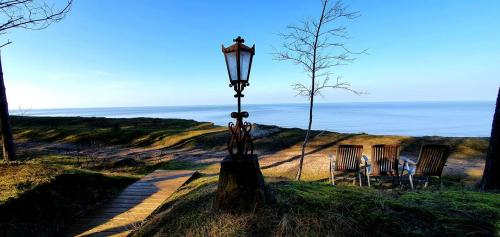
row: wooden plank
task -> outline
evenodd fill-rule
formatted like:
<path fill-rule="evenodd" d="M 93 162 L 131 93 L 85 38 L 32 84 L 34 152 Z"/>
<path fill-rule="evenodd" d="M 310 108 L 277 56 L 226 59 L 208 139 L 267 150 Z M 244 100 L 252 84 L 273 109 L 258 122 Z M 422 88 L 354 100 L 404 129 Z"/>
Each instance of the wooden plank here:
<path fill-rule="evenodd" d="M 69 233 L 73 236 L 125 236 L 129 234 L 134 227 L 141 223 L 152 213 L 169 197 L 193 175 L 196 171 L 182 170 L 157 170 L 126 188 L 115 198 L 94 212 L 83 218 L 71 228 Z"/>

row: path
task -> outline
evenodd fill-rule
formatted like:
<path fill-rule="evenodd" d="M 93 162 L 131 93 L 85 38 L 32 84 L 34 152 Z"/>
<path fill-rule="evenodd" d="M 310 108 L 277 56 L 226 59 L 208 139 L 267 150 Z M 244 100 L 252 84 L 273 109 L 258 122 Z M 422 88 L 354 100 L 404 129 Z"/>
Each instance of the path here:
<path fill-rule="evenodd" d="M 135 228 L 139 226 L 146 217 L 147 217 L 155 210 L 173 193 L 189 179 L 196 171 L 170 170 L 157 170 L 129 186 L 125 189 L 114 199 L 86 217 L 79 220 L 73 229 L 71 236 L 126 236 Z"/>

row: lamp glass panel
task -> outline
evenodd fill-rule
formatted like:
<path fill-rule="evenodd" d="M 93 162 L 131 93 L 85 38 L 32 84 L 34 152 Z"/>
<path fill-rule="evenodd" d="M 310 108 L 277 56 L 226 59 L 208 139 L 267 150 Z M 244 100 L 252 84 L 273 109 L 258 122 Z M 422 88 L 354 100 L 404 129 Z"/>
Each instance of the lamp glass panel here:
<path fill-rule="evenodd" d="M 250 65 L 251 53 L 246 51 L 240 51 L 240 77 L 242 81 L 248 81 L 249 69 Z"/>
<path fill-rule="evenodd" d="M 225 53 L 226 60 L 227 62 L 227 66 L 230 76 L 230 80 L 232 81 L 236 81 L 238 80 L 237 71 L 237 61 L 236 52 L 231 52 L 229 53 Z"/>

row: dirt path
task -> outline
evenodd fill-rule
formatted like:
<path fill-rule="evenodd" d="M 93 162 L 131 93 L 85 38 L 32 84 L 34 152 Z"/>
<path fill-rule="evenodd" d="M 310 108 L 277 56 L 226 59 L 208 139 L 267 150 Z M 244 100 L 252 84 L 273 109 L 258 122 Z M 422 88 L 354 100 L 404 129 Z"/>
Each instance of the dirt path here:
<path fill-rule="evenodd" d="M 206 169 L 200 171 L 204 173 L 213 174 L 219 172 L 218 164 L 226 155 L 226 151 L 209 151 L 194 148 L 188 149 L 183 148 L 173 149 L 157 149 L 137 147 L 132 148 L 123 146 L 90 147 L 79 151 L 74 145 L 62 143 L 35 143 L 31 142 L 22 144 L 23 148 L 29 150 L 47 152 L 55 154 L 74 156 L 79 152 L 86 156 L 90 156 L 103 161 L 117 160 L 127 158 L 132 158 L 139 161 L 143 161 L 158 162 L 171 160 L 188 161 L 194 164 L 215 164 Z M 255 152 L 259 155 L 261 167 L 265 176 L 280 176 L 293 178 L 298 164 L 298 157 L 300 150 L 296 147 L 292 147 L 273 153 L 262 154 L 258 151 Z M 476 156 L 472 157 L 455 157 L 453 156 L 448 159 L 447 165 L 444 170 L 444 175 L 457 177 L 467 186 L 472 186 L 480 181 L 484 167 L 484 159 Z M 328 154 L 334 154 L 333 147 L 306 155 L 303 173 L 304 180 L 320 180 L 328 177 Z M 402 154 L 417 159 L 418 154 Z M 370 156 L 368 150 L 365 155 Z"/>

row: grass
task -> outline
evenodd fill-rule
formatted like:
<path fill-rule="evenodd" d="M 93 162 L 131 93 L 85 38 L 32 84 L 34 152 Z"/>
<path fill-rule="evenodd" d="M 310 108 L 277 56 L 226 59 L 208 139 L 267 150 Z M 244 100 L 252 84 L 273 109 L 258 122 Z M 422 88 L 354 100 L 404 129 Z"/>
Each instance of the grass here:
<path fill-rule="evenodd" d="M 28 160 L 15 162 L 0 162 L 0 236 L 63 236 L 66 230 L 67 225 L 71 223 L 73 219 L 80 217 L 115 195 L 121 190 L 136 180 L 142 174 L 146 174 L 158 169 L 182 169 L 193 166 L 190 162 L 170 161 L 138 167 L 104 168 L 100 168 L 98 172 L 79 168 L 85 159 L 78 161 L 73 157 L 56 155 L 35 156 Z"/>
<path fill-rule="evenodd" d="M 2 165 L 2 170 L 9 170 L 9 175 L 2 174 L 0 180 L 2 180 L 1 186 L 0 219 L 0 236 L 56 236 L 64 234 L 66 225 L 73 219 L 80 216 L 116 194 L 136 179 L 132 177 L 105 175 L 98 173 L 79 170 L 68 170 L 55 168 L 44 164 L 15 164 L 13 168 Z"/>
<path fill-rule="evenodd" d="M 115 145 L 164 147 L 164 148 L 176 145 L 190 138 L 200 136 L 206 133 L 213 133 L 221 130 L 221 127 L 214 126 L 212 123 L 197 122 L 192 120 L 170 119 L 141 118 L 123 119 L 99 118 L 65 117 L 24 117 L 12 116 L 12 124 L 16 140 L 21 141 L 56 142 L 63 142 L 76 144 L 80 146 L 89 146 L 93 144 L 108 145 Z"/>
<path fill-rule="evenodd" d="M 142 165 L 135 167 L 123 166 L 125 167 L 115 167 L 112 163 L 108 167 L 105 163 L 103 166 L 92 168 L 95 170 L 111 171 L 115 172 L 141 176 L 146 175 L 154 171 L 159 169 L 164 170 L 196 170 L 203 169 L 208 165 L 206 164 L 195 163 L 190 161 L 174 160 L 167 161 L 154 163 L 146 163 Z"/>
<path fill-rule="evenodd" d="M 276 195 L 278 202 L 258 210 L 253 213 L 223 212 L 212 209 L 211 204 L 215 195 L 216 179 L 204 177 L 190 183 L 169 200 L 134 236 L 150 236 L 154 235 L 167 236 L 492 236 L 500 234 L 500 194 L 475 192 L 462 190 L 404 192 L 380 190 L 347 186 L 332 186 L 325 183 L 311 182 L 296 182 L 288 181 L 272 182 L 268 185 Z"/>
<path fill-rule="evenodd" d="M 67 221 L 83 214 L 111 196 L 131 182 L 157 169 L 177 170 L 192 169 L 212 175 L 195 180 L 177 192 L 137 235 L 161 234 L 170 235 L 183 234 L 195 236 L 286 235 L 341 235 L 353 234 L 395 235 L 403 233 L 419 236 L 432 235 L 436 233 L 481 235 L 498 234 L 498 209 L 499 203 L 498 194 L 485 194 L 460 190 L 439 192 L 421 191 L 417 193 L 382 191 L 349 187 L 333 187 L 321 183 L 277 182 L 269 184 L 280 202 L 256 213 L 220 213 L 210 209 L 218 170 L 217 158 L 226 148 L 227 128 L 193 120 L 141 118 L 121 119 L 66 117 L 13 117 L 14 136 L 18 145 L 19 160 L 14 162 L 0 162 L 0 222 L 0 236 L 21 233 L 25 235 L 54 235 L 62 232 Z M 313 131 L 305 162 L 303 178 L 310 180 L 323 180 L 328 176 L 323 170 L 326 155 L 334 152 L 337 144 L 365 144 L 364 153 L 368 155 L 372 144 L 402 144 L 402 155 L 417 155 L 422 144 L 429 143 L 449 144 L 452 148 L 452 157 L 459 159 L 483 159 L 488 143 L 488 138 L 469 138 L 378 136 L 365 134 L 343 134 L 332 132 Z M 296 169 L 294 165 L 305 133 L 303 129 L 289 129 L 273 127 L 274 132 L 254 140 L 256 151 L 261 157 L 279 158 L 273 163 L 261 164 L 264 174 L 269 178 L 293 178 Z M 91 152 L 111 149 L 115 151 L 134 150 L 134 160 L 123 162 L 99 159 Z M 154 151 L 168 159 L 142 159 L 141 151 Z M 163 155 L 175 150 L 180 152 L 172 155 Z M 177 156 L 191 153 L 187 159 Z M 55 145 L 55 150 L 42 148 Z M 271 127 L 259 125 L 258 129 Z M 438 221 L 437 228 L 431 223 Z M 451 180 L 458 184 L 462 180 Z M 37 232 L 21 232 L 26 230 Z"/>
<path fill-rule="evenodd" d="M 23 142 L 54 142 L 71 143 L 83 147 L 95 145 L 100 146 L 118 145 L 161 149 L 174 148 L 197 148 L 205 150 L 225 150 L 227 139 L 227 128 L 206 122 L 197 122 L 192 120 L 145 118 L 133 118 L 129 119 L 66 117 L 28 117 L 12 116 L 12 122 L 16 141 Z M 422 144 L 429 143 L 449 144 L 453 149 L 453 156 L 465 158 L 472 157 L 483 157 L 488 145 L 488 138 L 465 138 L 431 137 L 385 136 L 380 136 L 364 134 L 342 134 L 333 132 L 313 131 L 309 148 L 315 152 L 322 151 L 339 143 L 352 144 L 366 144 L 365 154 L 369 154 L 371 144 L 389 144 L 396 143 L 401 144 L 404 154 L 417 154 Z M 284 129 L 279 127 L 279 131 L 264 137 L 255 140 L 255 146 L 258 151 L 263 154 L 275 153 L 283 150 L 290 149 L 294 150 L 299 149 L 305 135 L 305 131 L 297 128 Z"/>
<path fill-rule="evenodd" d="M 69 144 L 68 151 L 53 151 L 49 149 L 18 149 L 18 160 L 14 162 L 0 162 L 0 236 L 34 235 L 49 236 L 62 234 L 66 225 L 74 218 L 81 216 L 112 196 L 135 180 L 157 169 L 177 169 L 200 168 L 205 166 L 188 161 L 172 160 L 153 162 L 145 162 L 139 161 L 139 165 L 109 161 L 101 161 L 89 154 L 81 153 L 84 149 L 92 149 L 96 151 L 106 147 L 113 146 L 162 148 L 180 146 L 189 146 L 190 139 L 219 132 L 221 128 L 209 123 L 201 123 L 190 120 L 162 119 L 149 119 L 145 118 L 131 119 L 81 118 L 18 117 L 13 116 L 12 121 L 15 139 L 18 144 L 40 143 L 49 145 L 54 143 Z"/>
<path fill-rule="evenodd" d="M 13 163 L 9 164 L 5 163 L 0 163 L 0 205 L 3 205 L 7 200 L 16 198 L 23 193 L 37 186 L 50 183 L 56 176 L 63 173 L 62 169 L 45 165 L 37 164 L 31 164 Z"/>

